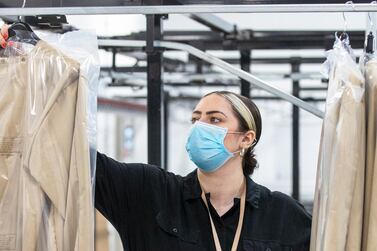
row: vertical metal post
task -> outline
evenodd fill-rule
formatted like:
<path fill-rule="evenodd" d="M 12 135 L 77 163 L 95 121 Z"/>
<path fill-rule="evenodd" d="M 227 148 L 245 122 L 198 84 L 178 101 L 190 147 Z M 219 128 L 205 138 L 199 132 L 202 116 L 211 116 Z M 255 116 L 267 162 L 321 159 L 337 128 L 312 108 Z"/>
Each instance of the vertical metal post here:
<path fill-rule="evenodd" d="M 117 52 L 115 48 L 113 49 L 112 50 L 112 66 L 111 68 L 114 73 L 116 70 L 116 56 Z M 115 78 L 112 78 L 112 83 L 115 83 Z M 113 76 L 113 74 L 110 75 Z"/>
<path fill-rule="evenodd" d="M 164 147 L 163 151 L 164 155 L 163 161 L 164 165 L 163 166 L 165 170 L 168 170 L 168 166 L 169 162 L 168 163 L 169 151 L 169 143 L 168 139 L 169 131 L 169 107 L 170 99 L 169 92 L 165 91 L 164 94 L 164 103 L 163 101 L 164 107 L 164 135 L 163 133 L 164 139 L 163 137 Z"/>
<path fill-rule="evenodd" d="M 164 143 L 163 139 L 164 127 L 164 112 L 163 107 L 164 97 L 162 79 L 162 49 L 154 47 L 154 40 L 162 40 L 162 23 L 160 15 L 147 15 L 146 54 L 147 52 L 147 85 L 148 89 L 147 100 L 147 107 L 148 139 L 148 163 L 159 166 L 164 166 L 163 159 L 164 153 Z"/>
<path fill-rule="evenodd" d="M 195 66 L 195 73 L 197 74 L 201 74 L 203 73 L 203 69 L 204 63 L 203 65 L 203 60 L 200 59 L 190 54 L 189 55 L 189 62 L 194 62 Z"/>
<path fill-rule="evenodd" d="M 198 74 L 202 74 L 203 72 L 203 61 L 199 59 L 197 59 L 196 62 L 196 73 Z"/>
<path fill-rule="evenodd" d="M 115 72 L 116 68 L 116 56 L 117 52 L 115 48 L 113 49 L 112 50 L 112 70 L 114 70 Z"/>
<path fill-rule="evenodd" d="M 299 115 L 299 108 L 293 104 L 292 110 L 293 108 L 292 115 L 292 182 L 293 187 L 292 190 L 292 198 L 299 200 L 300 196 L 300 169 L 299 167 L 300 155 L 299 140 L 300 142 L 299 133 L 300 126 L 299 124 L 300 120 Z M 292 58 L 291 65 L 291 73 L 300 73 L 300 58 Z M 292 95 L 299 98 L 300 96 L 300 86 L 298 80 L 293 80 L 292 85 Z"/>
<path fill-rule="evenodd" d="M 247 72 L 250 72 L 251 57 L 251 53 L 250 50 L 241 50 L 240 53 L 240 61 L 241 69 Z M 246 97 L 250 97 L 251 87 L 249 82 L 242 79 L 241 80 L 241 95 L 245 96 Z"/>

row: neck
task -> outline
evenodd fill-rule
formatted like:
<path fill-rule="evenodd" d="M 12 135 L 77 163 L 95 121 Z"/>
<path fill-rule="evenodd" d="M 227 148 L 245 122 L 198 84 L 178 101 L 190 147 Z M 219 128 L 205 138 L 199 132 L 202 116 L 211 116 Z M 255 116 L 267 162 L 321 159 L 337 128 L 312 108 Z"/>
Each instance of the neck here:
<path fill-rule="evenodd" d="M 231 159 L 219 169 L 212 173 L 207 173 L 202 171 L 198 169 L 197 173 L 200 184 L 202 188 L 206 193 L 210 193 L 210 199 L 211 203 L 215 208 L 221 216 L 221 211 L 229 209 L 233 206 L 233 199 L 236 197 L 240 197 L 241 192 L 240 189 L 243 183 L 245 178 L 243 173 L 242 164 L 241 158 L 237 157 L 238 158 Z"/>

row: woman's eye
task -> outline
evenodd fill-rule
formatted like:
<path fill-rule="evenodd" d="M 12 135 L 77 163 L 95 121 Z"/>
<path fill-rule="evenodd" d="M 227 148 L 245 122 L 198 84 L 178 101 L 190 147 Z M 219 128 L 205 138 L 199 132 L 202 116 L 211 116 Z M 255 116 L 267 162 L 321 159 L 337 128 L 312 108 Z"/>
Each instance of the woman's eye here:
<path fill-rule="evenodd" d="M 218 118 L 214 117 L 212 117 L 210 121 L 213 123 L 218 123 L 222 121 Z"/>
<path fill-rule="evenodd" d="M 192 125 L 193 124 L 199 119 L 195 118 L 192 118 L 191 121 Z"/>

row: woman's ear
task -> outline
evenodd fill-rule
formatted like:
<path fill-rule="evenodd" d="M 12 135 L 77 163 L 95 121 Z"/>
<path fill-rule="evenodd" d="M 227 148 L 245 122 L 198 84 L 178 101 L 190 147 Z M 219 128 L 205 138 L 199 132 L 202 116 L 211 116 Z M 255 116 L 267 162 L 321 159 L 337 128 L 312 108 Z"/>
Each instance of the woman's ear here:
<path fill-rule="evenodd" d="M 241 147 L 244 148 L 249 148 L 253 143 L 256 138 L 256 133 L 254 131 L 250 130 L 248 131 L 244 134 L 244 135 L 243 139 L 241 143 Z"/>

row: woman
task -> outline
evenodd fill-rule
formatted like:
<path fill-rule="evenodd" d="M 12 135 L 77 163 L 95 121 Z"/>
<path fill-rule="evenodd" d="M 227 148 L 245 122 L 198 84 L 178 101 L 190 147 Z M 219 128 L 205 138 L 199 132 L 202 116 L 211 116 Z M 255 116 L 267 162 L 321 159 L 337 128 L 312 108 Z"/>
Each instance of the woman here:
<path fill-rule="evenodd" d="M 98 155 L 96 196 L 96 207 L 117 229 L 120 234 L 126 250 L 254 250 L 286 250 L 301 251 L 309 249 L 311 218 L 304 208 L 291 198 L 279 192 L 271 192 L 266 188 L 253 182 L 249 177 L 257 165 L 252 152 L 261 135 L 261 119 L 258 109 L 250 99 L 228 92 L 216 92 L 203 97 L 198 104 L 192 114 L 193 125 L 187 141 L 186 148 L 191 159 L 199 168 L 185 177 L 181 177 L 164 171 L 157 167 L 140 164 L 126 164 L 117 162 L 101 154 Z M 204 198 L 201 191 L 205 191 Z"/>
<path fill-rule="evenodd" d="M 179 251 L 222 250 L 239 250 L 272 251 L 276 250 L 297 251 L 309 250 L 311 217 L 300 204 L 288 196 L 278 192 L 273 192 L 255 182 L 249 177 L 257 165 L 253 152 L 261 135 L 262 125 L 259 110 L 251 100 L 230 92 L 214 92 L 202 97 L 192 114 L 193 125 L 187 140 L 186 149 L 190 158 L 199 167 L 188 175 L 183 177 L 166 172 L 153 165 L 120 163 L 98 152 L 97 161 L 95 207 L 110 221 L 119 233 L 125 250 Z M 7 31 L 5 27 L 1 31 L 0 44 L 6 46 Z"/>

